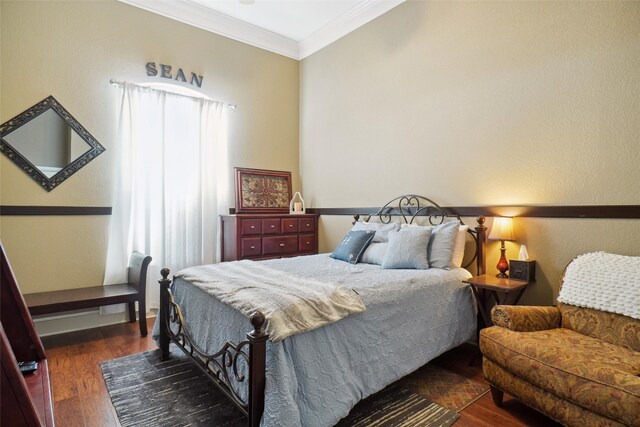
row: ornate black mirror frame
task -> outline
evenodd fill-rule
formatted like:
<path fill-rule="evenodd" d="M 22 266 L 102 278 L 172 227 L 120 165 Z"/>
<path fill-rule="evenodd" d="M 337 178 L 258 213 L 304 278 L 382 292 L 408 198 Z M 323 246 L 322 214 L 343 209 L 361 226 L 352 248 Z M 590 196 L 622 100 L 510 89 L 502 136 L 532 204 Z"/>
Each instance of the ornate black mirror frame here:
<path fill-rule="evenodd" d="M 42 186 L 45 190 L 50 191 L 56 187 L 100 154 L 106 150 L 53 96 L 50 96 L 20 114 L 0 125 L 0 150 L 21 169 Z M 49 178 L 37 167 L 6 140 L 6 136 L 49 110 L 52 110 L 69 125 L 72 130 L 89 145 L 89 149 Z"/>

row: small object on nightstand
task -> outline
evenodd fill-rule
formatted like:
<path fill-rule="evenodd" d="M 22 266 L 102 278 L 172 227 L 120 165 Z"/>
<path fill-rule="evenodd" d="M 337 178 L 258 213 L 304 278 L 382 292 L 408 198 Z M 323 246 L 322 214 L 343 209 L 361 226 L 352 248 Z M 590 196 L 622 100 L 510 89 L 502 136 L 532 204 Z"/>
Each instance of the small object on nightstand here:
<path fill-rule="evenodd" d="M 525 245 L 521 245 L 518 257 L 518 260 L 522 260 L 524 261 L 529 260 L 529 257 L 527 249 Z"/>
<path fill-rule="evenodd" d="M 510 277 L 513 279 L 526 281 L 531 282 L 535 281 L 535 260 L 510 260 Z"/>

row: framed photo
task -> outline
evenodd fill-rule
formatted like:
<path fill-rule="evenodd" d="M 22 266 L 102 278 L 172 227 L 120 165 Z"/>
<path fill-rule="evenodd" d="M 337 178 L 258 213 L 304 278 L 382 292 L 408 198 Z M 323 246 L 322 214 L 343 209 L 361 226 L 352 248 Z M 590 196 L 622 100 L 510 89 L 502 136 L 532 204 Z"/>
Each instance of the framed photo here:
<path fill-rule="evenodd" d="M 236 213 L 282 212 L 289 212 L 289 204 L 292 198 L 291 172 L 241 168 L 235 167 Z"/>

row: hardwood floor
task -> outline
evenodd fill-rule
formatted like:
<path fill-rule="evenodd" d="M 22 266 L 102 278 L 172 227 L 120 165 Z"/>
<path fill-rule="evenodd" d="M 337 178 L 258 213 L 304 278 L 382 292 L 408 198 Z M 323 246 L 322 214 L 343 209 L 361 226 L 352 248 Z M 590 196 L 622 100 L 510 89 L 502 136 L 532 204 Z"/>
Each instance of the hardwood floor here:
<path fill-rule="evenodd" d="M 542 414 L 532 409 L 505 393 L 502 408 L 495 407 L 490 392 L 479 399 L 460 412 L 461 417 L 455 422 L 454 427 L 499 427 L 506 426 L 520 427 L 524 426 L 547 427 L 560 427 L 561 425 Z M 473 365 L 469 366 L 470 355 L 478 352 L 477 346 L 463 345 L 440 356 L 431 362 L 463 376 L 476 382 L 484 382 L 481 365 L 481 359 L 479 356 Z"/>
<path fill-rule="evenodd" d="M 56 426 L 63 427 L 86 426 L 86 427 L 119 426 L 118 418 L 109 398 L 99 365 L 100 362 L 128 355 L 155 349 L 156 345 L 150 335 L 145 338 L 140 337 L 137 323 L 126 323 L 116 325 L 42 338 L 46 350 L 49 363 L 54 404 L 54 415 Z M 496 408 L 489 392 L 462 411 L 460 419 L 455 423 L 456 427 L 483 426 L 559 426 L 555 422 L 505 394 L 504 408 Z M 482 381 L 482 374 L 479 360 L 473 366 L 469 366 L 469 355 L 476 349 L 469 346 L 463 346 L 442 355 L 433 362 L 475 381 Z M 153 325 L 153 319 L 148 319 L 149 332 Z"/>
<path fill-rule="evenodd" d="M 137 323 L 125 323 L 116 325 L 42 338 L 49 362 L 52 391 L 54 402 L 54 419 L 57 426 L 67 427 L 84 426 L 88 427 L 111 426 L 119 426 L 118 418 L 109 398 L 99 365 L 103 361 L 128 355 L 155 349 L 155 343 L 151 338 L 151 334 L 144 338 L 140 337 Z M 150 329 L 153 325 L 153 320 L 149 318 L 148 325 Z"/>

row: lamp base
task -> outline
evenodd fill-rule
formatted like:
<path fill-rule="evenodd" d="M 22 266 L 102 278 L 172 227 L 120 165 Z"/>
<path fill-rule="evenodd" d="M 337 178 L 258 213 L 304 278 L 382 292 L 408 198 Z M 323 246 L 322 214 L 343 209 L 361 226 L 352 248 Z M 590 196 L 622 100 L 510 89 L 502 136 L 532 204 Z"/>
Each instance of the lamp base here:
<path fill-rule="evenodd" d="M 504 245 L 504 241 L 502 241 L 501 244 L 501 256 L 496 267 L 497 269 L 500 273 L 496 275 L 496 277 L 501 278 L 506 278 L 510 277 L 505 273 L 509 270 L 509 264 L 507 260 L 505 255 L 506 249 Z"/>

